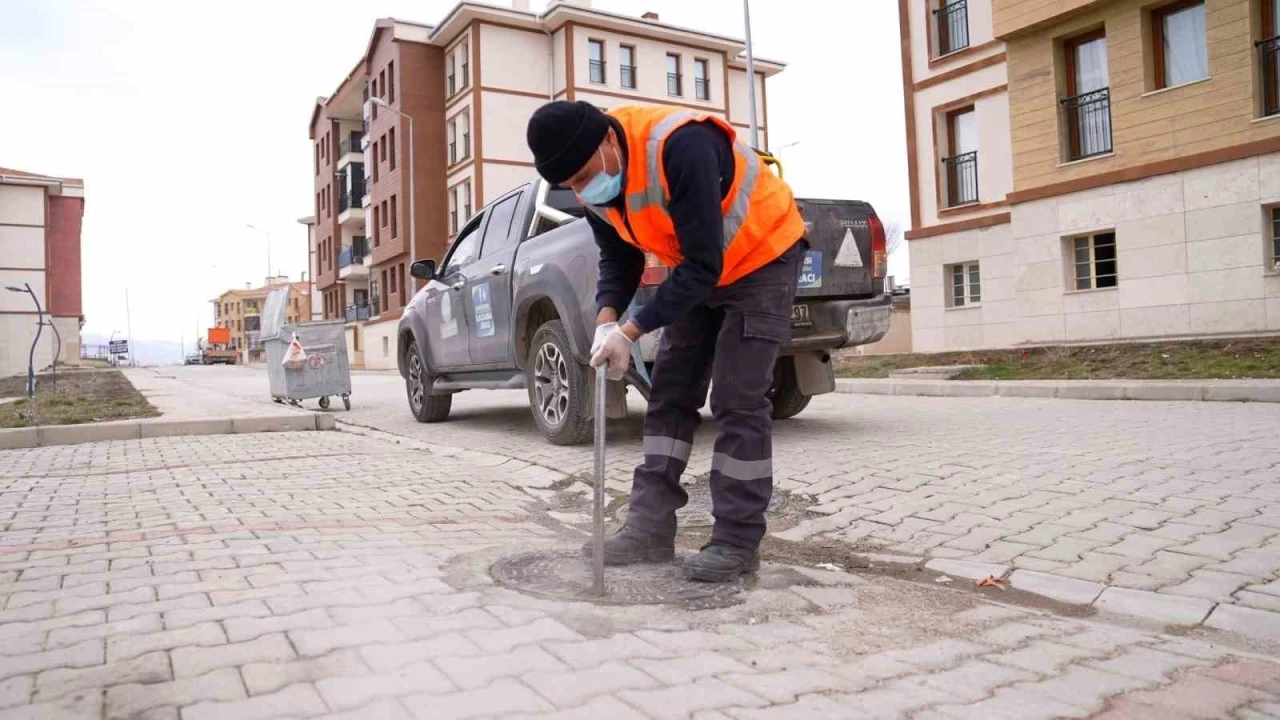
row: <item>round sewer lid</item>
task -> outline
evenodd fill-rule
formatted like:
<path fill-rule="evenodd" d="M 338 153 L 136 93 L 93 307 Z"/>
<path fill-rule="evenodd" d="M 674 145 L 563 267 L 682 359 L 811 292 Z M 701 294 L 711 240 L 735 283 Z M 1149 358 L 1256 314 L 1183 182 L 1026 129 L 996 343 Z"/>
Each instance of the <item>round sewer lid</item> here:
<path fill-rule="evenodd" d="M 684 556 L 680 555 L 672 563 L 648 563 L 605 568 L 605 593 L 603 597 L 593 595 L 591 568 L 579 549 L 570 550 L 528 552 L 502 558 L 492 566 L 491 573 L 500 585 L 541 598 L 618 605 L 676 604 L 690 610 L 728 607 L 742 601 L 739 594 L 743 587 L 743 580 L 727 583 L 704 583 L 687 580 L 681 574 L 678 564 Z"/>

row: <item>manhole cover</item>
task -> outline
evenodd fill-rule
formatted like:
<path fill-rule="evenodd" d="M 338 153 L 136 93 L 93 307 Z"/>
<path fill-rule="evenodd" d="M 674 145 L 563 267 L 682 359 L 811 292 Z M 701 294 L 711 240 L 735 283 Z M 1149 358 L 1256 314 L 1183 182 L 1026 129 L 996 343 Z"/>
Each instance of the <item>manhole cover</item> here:
<path fill-rule="evenodd" d="M 686 580 L 680 574 L 677 563 L 648 563 L 605 568 L 605 596 L 599 597 L 592 595 L 591 568 L 578 549 L 522 553 L 499 560 L 491 568 L 492 575 L 501 584 L 521 592 L 544 598 L 618 605 L 675 604 L 691 610 L 727 607 L 742 602 L 738 596 L 742 588 L 742 581 L 727 583 L 702 583 Z"/>
<path fill-rule="evenodd" d="M 685 487 L 688 494 L 688 503 L 676 513 L 678 526 L 682 528 L 708 528 L 714 526 L 714 517 L 712 513 L 712 501 L 709 485 L 705 483 Z M 625 524 L 629 505 L 629 501 L 616 509 L 615 516 L 619 524 Z M 780 507 L 782 496 L 777 492 L 773 492 L 767 511 L 774 512 Z"/>

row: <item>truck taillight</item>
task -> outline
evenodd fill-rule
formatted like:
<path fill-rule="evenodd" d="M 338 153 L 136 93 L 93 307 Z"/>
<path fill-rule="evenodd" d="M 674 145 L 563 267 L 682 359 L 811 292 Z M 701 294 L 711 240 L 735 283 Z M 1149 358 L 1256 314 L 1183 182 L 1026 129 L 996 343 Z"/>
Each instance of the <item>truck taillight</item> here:
<path fill-rule="evenodd" d="M 884 278 L 887 274 L 887 245 L 885 229 L 882 223 L 876 215 L 872 214 L 869 218 L 869 225 L 871 233 L 872 270 L 874 279 Z"/>
<path fill-rule="evenodd" d="M 640 286 L 645 287 L 660 285 L 668 276 L 669 270 L 653 253 L 645 253 L 645 267 L 641 277 Z"/>

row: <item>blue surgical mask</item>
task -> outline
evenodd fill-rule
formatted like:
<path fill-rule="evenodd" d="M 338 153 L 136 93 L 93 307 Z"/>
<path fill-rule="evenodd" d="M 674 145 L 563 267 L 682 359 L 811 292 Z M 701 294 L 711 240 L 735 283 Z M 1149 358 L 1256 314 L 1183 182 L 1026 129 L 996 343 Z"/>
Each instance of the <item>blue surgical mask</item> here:
<path fill-rule="evenodd" d="M 622 174 L 620 157 L 615 149 L 615 155 L 618 159 L 619 172 L 615 174 L 609 174 L 603 169 L 591 179 L 579 194 L 586 203 L 597 206 L 605 205 L 614 199 L 622 192 Z M 597 151 L 601 153 L 602 167 L 604 163 L 602 150 Z"/>

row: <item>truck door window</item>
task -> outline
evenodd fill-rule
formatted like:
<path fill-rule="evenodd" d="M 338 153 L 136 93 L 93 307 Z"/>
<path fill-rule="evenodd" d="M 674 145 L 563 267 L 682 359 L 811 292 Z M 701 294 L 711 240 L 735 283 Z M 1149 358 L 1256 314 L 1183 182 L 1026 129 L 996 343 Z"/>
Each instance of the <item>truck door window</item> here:
<path fill-rule="evenodd" d="M 462 268 L 479 257 L 480 237 L 479 229 L 482 223 L 484 215 L 483 213 L 474 217 L 460 233 L 452 248 L 440 277 L 446 278 L 461 272 Z"/>
<path fill-rule="evenodd" d="M 516 193 L 500 201 L 485 211 L 489 218 L 483 233 L 483 241 L 480 253 L 481 258 L 487 257 L 508 248 L 512 242 L 512 236 L 511 227 L 519 201 L 520 195 Z"/>

